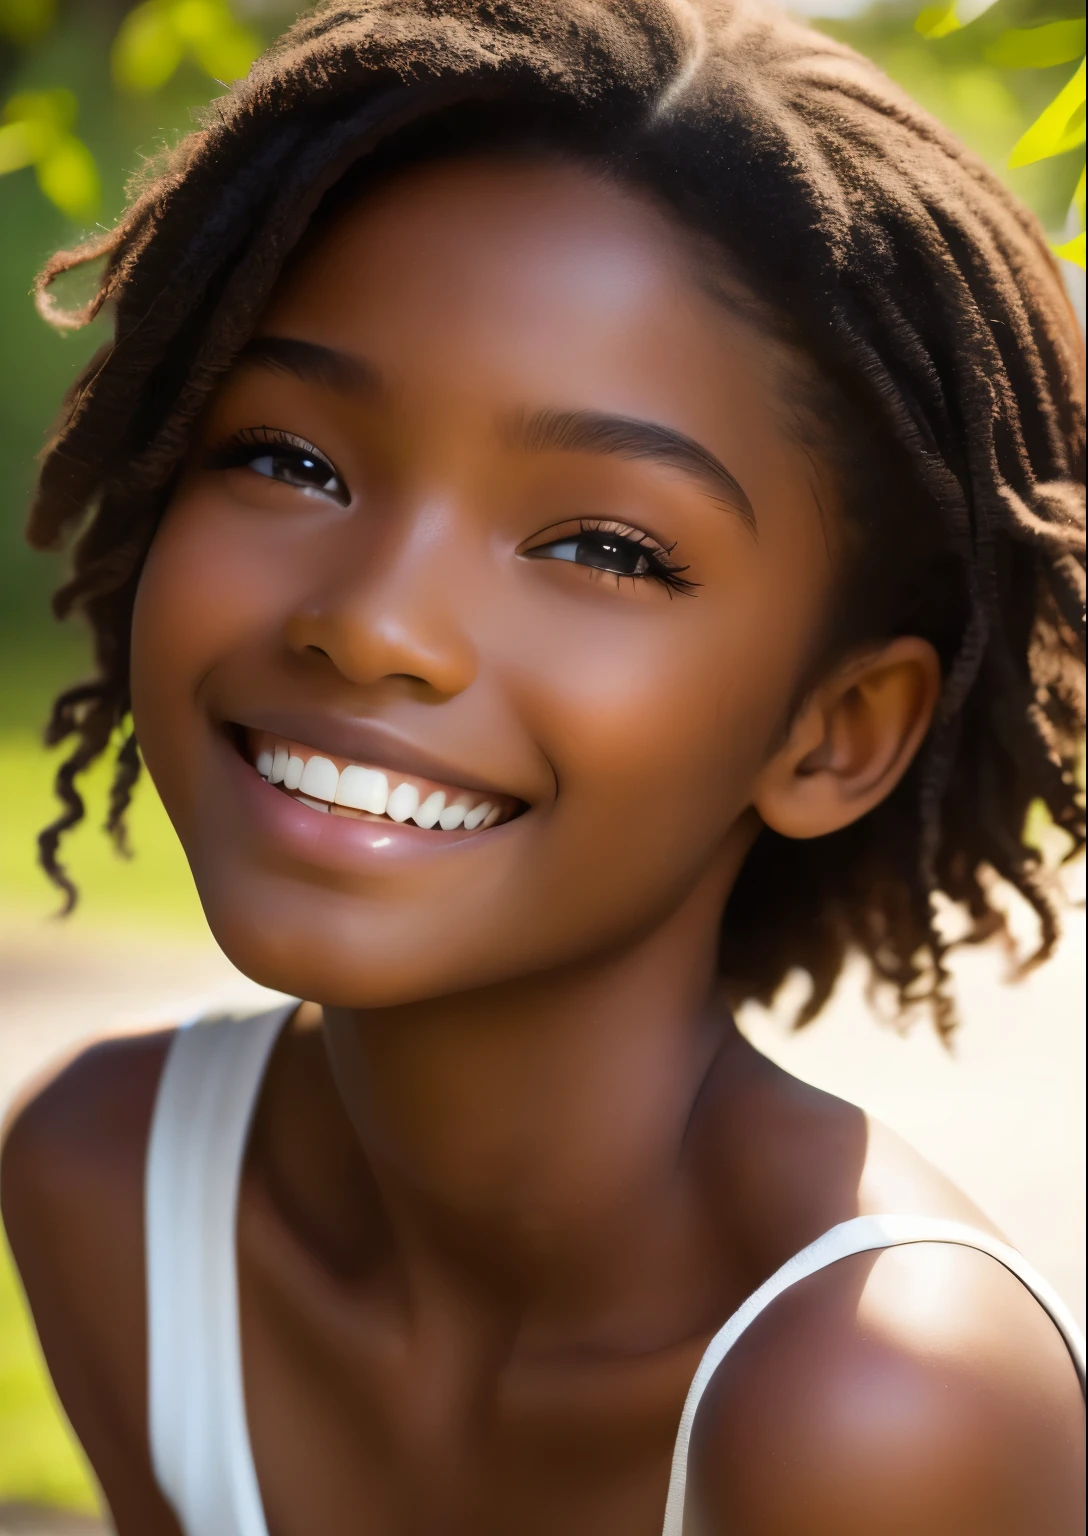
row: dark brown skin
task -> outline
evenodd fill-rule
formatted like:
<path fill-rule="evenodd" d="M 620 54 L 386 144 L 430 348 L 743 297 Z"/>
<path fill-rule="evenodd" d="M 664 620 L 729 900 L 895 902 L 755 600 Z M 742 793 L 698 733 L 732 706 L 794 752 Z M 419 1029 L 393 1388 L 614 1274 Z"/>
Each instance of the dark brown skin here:
<path fill-rule="evenodd" d="M 709 296 L 696 253 L 656 208 L 563 166 L 464 164 L 418 170 L 343 216 L 294 263 L 261 331 L 338 350 L 361 366 L 307 378 L 252 358 L 218 392 L 144 572 L 134 627 L 134 714 L 144 755 L 191 861 L 215 936 L 248 975 L 308 999 L 273 1053 L 244 1170 L 238 1238 L 246 1391 L 253 1448 L 271 1536 L 657 1536 L 681 1403 L 708 1337 L 771 1271 L 830 1225 L 864 1211 L 924 1211 L 989 1224 L 943 1177 L 856 1109 L 797 1083 L 747 1046 L 716 999 L 715 942 L 724 900 L 761 822 L 803 838 L 853 822 L 892 790 L 924 736 L 940 683 L 928 643 L 905 637 L 838 661 L 791 715 L 836 586 L 835 490 L 790 423 L 779 351 Z M 971 1251 L 922 1246 L 841 1262 L 771 1306 L 720 1369 L 695 1427 L 689 1521 L 703 1536 L 1059 1536 L 1082 1529 L 1080 1389 L 1058 1333 L 1024 1288 L 991 1259 Z M 4 1215 L 61 1397 L 100 1477 L 122 1536 L 177 1536 L 150 1472 L 145 1411 L 142 1179 L 150 1114 L 169 1033 L 95 1046 L 28 1100 L 10 1127 L 3 1165 Z M 328 751 L 515 796 L 524 814 L 459 842 L 421 833 L 390 856 L 277 836 L 256 806 L 273 794 L 240 759 L 225 722 L 285 732 Z M 727 467 L 743 494 L 648 459 L 523 444 L 516 428 L 542 410 L 599 412 L 661 424 L 702 445 Z M 697 586 L 689 593 L 526 552 L 578 529 L 578 518 L 602 519 L 666 550 Z M 342 499 L 207 459 L 234 432 L 264 426 L 290 430 L 321 450 L 347 487 Z"/>

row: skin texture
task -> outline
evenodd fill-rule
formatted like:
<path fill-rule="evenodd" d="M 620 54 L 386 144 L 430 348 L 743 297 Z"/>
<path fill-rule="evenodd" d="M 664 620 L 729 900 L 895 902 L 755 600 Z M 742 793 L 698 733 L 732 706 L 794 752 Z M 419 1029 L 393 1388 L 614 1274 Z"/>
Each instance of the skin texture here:
<path fill-rule="evenodd" d="M 260 332 L 339 351 L 353 361 L 308 377 L 255 355 L 239 364 L 213 401 L 144 571 L 134 624 L 133 709 L 142 750 L 192 864 L 211 927 L 230 957 L 253 977 L 307 999 L 273 1053 L 244 1167 L 237 1241 L 249 1430 L 271 1534 L 650 1536 L 660 1530 L 673 1439 L 687 1385 L 710 1334 L 763 1278 L 830 1225 L 867 1210 L 925 1211 L 988 1224 L 945 1180 L 858 1110 L 795 1082 L 748 1047 L 716 999 L 716 937 L 723 903 L 761 821 L 790 836 L 816 836 L 857 819 L 892 790 L 924 736 L 940 682 L 932 648 L 908 636 L 836 660 L 794 709 L 836 591 L 835 492 L 791 424 L 780 383 L 788 361 L 708 295 L 696 254 L 656 209 L 567 166 L 462 163 L 413 172 L 345 214 L 298 256 Z M 691 1501 L 692 1528 L 732 1536 L 1005 1535 L 1079 1530 L 1080 1391 L 1056 1330 L 1015 1279 L 980 1254 L 922 1247 L 841 1263 L 772 1306 L 721 1369 L 696 1426 Z M 176 1533 L 147 1463 L 141 1206 L 143 1155 L 168 1033 L 96 1046 L 30 1097 L 11 1125 L 3 1163 L 3 1211 L 61 1397 L 95 1464 L 122 1536 Z M 360 848 L 332 817 L 281 837 L 271 790 L 244 764 L 227 724 L 286 730 L 326 750 L 515 796 L 524 813 L 473 837 Z M 744 494 L 647 458 L 525 444 L 540 412 L 590 412 L 661 424 L 714 454 Z M 579 528 L 580 518 L 653 542 L 696 584 L 689 593 L 530 553 Z M 345 493 L 310 492 L 215 458 L 231 435 L 263 426 L 291 431 L 321 450 Z"/>

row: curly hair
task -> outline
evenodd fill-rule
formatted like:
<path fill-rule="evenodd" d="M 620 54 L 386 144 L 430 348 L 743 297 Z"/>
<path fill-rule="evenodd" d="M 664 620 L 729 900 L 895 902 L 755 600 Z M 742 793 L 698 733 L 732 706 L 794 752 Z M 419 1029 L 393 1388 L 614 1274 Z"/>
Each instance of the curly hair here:
<path fill-rule="evenodd" d="M 1004 929 L 991 874 L 1012 884 L 1039 915 L 1041 960 L 1059 936 L 1059 907 L 1040 854 L 1024 836 L 1028 809 L 1039 800 L 1078 854 L 1085 844 L 1084 804 L 1077 777 L 1084 720 L 1084 392 L 1081 339 L 1058 270 L 1035 221 L 978 161 L 862 57 L 759 3 L 696 0 L 327 0 L 291 28 L 140 183 L 115 229 L 48 262 L 38 284 L 40 310 L 55 326 L 81 326 L 108 305 L 115 334 L 75 383 L 43 462 L 27 536 L 38 549 L 74 544 L 72 576 L 53 599 L 58 618 L 80 609 L 93 631 L 96 676 L 58 697 L 45 733 L 50 744 L 77 738 L 55 781 L 64 811 L 39 837 L 42 864 L 73 905 L 76 893 L 58 857 L 59 837 L 84 814 L 75 778 L 122 733 L 106 827 L 123 845 L 125 812 L 141 763 L 129 722 L 129 629 L 140 570 L 202 407 L 256 325 L 282 270 L 318 211 L 384 161 L 447 153 L 469 140 L 502 148 L 517 125 L 542 149 L 581 156 L 654 196 L 682 224 L 708 238 L 758 310 L 806 358 L 826 395 L 807 404 L 835 468 L 858 553 L 846 573 L 840 646 L 895 632 L 929 636 L 943 659 L 943 689 L 930 734 L 909 773 L 884 803 L 845 831 L 801 843 L 761 832 L 723 915 L 720 966 L 733 1001 L 769 1000 L 794 966 L 813 979 L 802 1022 L 821 1010 L 851 949 L 861 952 L 904 1009 L 926 1001 L 942 1034 L 955 1025 L 944 939 L 934 919 L 939 896 L 960 906 L 972 941 Z M 85 307 L 65 311 L 49 290 L 58 275 L 87 266 L 97 288 Z"/>

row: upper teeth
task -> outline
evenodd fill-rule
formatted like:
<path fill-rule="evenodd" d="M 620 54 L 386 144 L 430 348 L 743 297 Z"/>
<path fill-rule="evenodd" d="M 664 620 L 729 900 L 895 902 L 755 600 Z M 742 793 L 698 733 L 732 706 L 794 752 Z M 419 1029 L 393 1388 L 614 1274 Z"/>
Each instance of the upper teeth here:
<path fill-rule="evenodd" d="M 380 815 L 386 811 L 389 794 L 388 782 L 385 775 L 379 771 L 356 765 L 349 765 L 340 772 L 339 778 L 335 783 L 334 792 L 329 798 L 342 805 Z"/>
<path fill-rule="evenodd" d="M 318 755 L 309 759 L 302 769 L 298 785 L 299 792 L 331 802 L 335 801 L 338 791 L 339 772 L 331 761 Z M 288 771 L 291 767 L 292 759 L 288 760 Z"/>
<path fill-rule="evenodd" d="M 401 783 L 389 794 L 385 812 L 394 821 L 403 822 L 415 816 L 419 808 L 419 794 L 415 787 L 406 783 Z"/>
<path fill-rule="evenodd" d="M 433 790 L 422 798 L 416 784 L 395 781 L 392 788 L 384 771 L 352 763 L 339 770 L 332 760 L 316 754 L 305 759 L 278 743 L 273 748 L 265 747 L 256 756 L 255 766 L 259 774 L 273 784 L 280 783 L 316 809 L 337 806 L 374 815 L 386 815 L 396 822 L 414 821 L 419 827 L 451 831 L 462 825 L 469 831 L 498 820 L 500 808 L 487 799 L 475 805 L 466 805 L 461 798 L 448 804 L 444 790 Z"/>

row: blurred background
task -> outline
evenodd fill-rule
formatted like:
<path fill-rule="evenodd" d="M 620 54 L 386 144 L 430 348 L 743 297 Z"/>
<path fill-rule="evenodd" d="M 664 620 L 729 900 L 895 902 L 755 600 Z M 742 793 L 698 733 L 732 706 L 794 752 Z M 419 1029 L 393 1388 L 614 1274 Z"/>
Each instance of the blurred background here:
<path fill-rule="evenodd" d="M 151 785 L 141 784 L 132 817 L 133 860 L 118 860 L 101 834 L 106 777 L 89 775 L 87 823 L 68 842 L 67 861 L 84 894 L 75 916 L 63 924 L 50 920 L 58 902 L 35 865 L 34 833 L 51 817 L 52 758 L 39 743 L 52 694 L 86 670 L 86 649 L 79 628 L 52 623 L 47 602 L 64 569 L 59 559 L 30 555 L 21 538 L 38 451 L 66 387 L 105 335 L 97 326 L 62 337 L 37 319 L 28 291 L 49 252 L 114 219 L 124 206 L 126 176 L 189 127 L 191 109 L 212 99 L 304 7 L 269 0 L 0 0 L 0 779 L 9 786 L 0 808 L 0 1112 L 21 1082 L 92 1033 L 159 1023 L 212 999 L 245 1004 L 261 994 L 230 967 L 209 936 L 185 865 Z M 1058 960 L 1016 988 L 1004 984 L 1001 956 L 975 952 L 957 963 L 965 1027 L 954 1055 L 937 1047 L 923 1024 L 906 1035 L 874 1020 L 855 973 L 845 977 L 827 1019 L 798 1037 L 784 1029 L 789 998 L 773 1014 L 750 1014 L 744 1025 L 761 1046 L 793 1071 L 863 1104 L 900 1130 L 963 1184 L 1056 1283 L 1083 1320 L 1084 909 L 1073 913 Z M 1073 301 L 1084 319 L 1085 24 L 1083 0 L 966 0 L 919 10 L 918 3 L 797 0 L 789 7 L 870 56 L 974 148 L 1039 216 L 1063 265 Z M 94 1516 L 95 1491 L 52 1396 L 0 1232 L 0 1536 L 9 1531 L 84 1528 L 75 1514 L 42 1525 L 30 1506 L 51 1505 Z"/>

